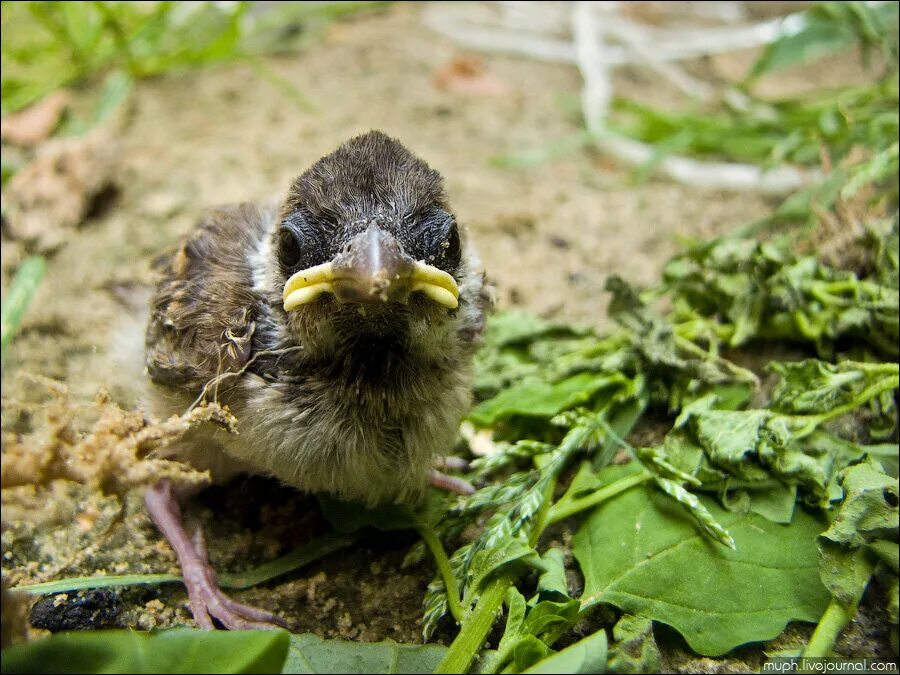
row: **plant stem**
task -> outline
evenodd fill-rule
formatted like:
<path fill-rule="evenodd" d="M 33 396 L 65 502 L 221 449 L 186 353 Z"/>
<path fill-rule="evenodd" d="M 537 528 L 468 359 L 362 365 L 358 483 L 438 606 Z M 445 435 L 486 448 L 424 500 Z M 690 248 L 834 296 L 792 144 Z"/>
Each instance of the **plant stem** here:
<path fill-rule="evenodd" d="M 653 478 L 650 472 L 643 470 L 642 472 L 622 478 L 584 497 L 568 501 L 561 501 L 553 505 L 549 510 L 546 521 L 547 526 L 553 524 L 587 509 L 591 508 L 616 495 Z"/>
<path fill-rule="evenodd" d="M 896 375 L 876 383 L 864 390 L 850 402 L 826 412 L 815 415 L 792 415 L 787 417 L 800 421 L 808 422 L 794 432 L 797 438 L 803 438 L 811 433 L 824 422 L 855 410 L 863 404 L 885 392 L 900 388 L 900 378 Z M 896 364 L 890 364 L 896 370 Z"/>
<path fill-rule="evenodd" d="M 419 527 L 418 532 L 430 550 L 432 554 L 445 585 L 449 608 L 458 625 L 462 622 L 465 613 L 460 601 L 460 596 L 458 583 L 440 539 L 436 535 L 432 529 L 425 527 Z"/>
<path fill-rule="evenodd" d="M 433 673 L 465 673 L 468 669 L 484 642 L 502 605 L 507 589 L 513 582 L 513 576 L 507 573 L 499 576 L 488 584 L 464 622 L 460 631 L 443 658 Z"/>
<path fill-rule="evenodd" d="M 848 608 L 833 597 L 801 656 L 813 658 L 827 657 L 831 652 L 840 633 L 853 617 L 855 613 L 855 608 Z"/>

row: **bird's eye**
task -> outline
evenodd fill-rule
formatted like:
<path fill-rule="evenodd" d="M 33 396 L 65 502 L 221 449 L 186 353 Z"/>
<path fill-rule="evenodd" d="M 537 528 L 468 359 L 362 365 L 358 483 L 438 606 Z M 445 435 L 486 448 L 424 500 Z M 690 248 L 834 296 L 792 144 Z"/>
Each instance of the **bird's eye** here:
<path fill-rule="evenodd" d="M 329 256 L 328 247 L 324 244 L 322 226 L 301 209 L 291 214 L 282 222 L 277 241 L 279 263 L 287 274 L 325 262 Z"/>
<path fill-rule="evenodd" d="M 278 250 L 279 261 L 285 269 L 291 269 L 295 267 L 300 263 L 303 256 L 303 252 L 300 243 L 295 234 L 291 229 L 284 227 L 279 231 Z"/>

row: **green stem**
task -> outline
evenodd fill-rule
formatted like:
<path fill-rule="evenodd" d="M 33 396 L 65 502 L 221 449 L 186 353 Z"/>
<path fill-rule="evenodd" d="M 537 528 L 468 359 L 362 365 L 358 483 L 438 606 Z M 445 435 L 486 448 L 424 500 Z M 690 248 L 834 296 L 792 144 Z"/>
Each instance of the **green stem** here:
<path fill-rule="evenodd" d="M 824 413 L 809 416 L 799 415 L 787 416 L 793 419 L 806 422 L 806 424 L 795 431 L 795 437 L 802 438 L 811 433 L 824 422 L 855 410 L 865 403 L 884 392 L 900 388 L 900 377 L 895 376 L 877 383 L 864 390 L 850 402 Z"/>
<path fill-rule="evenodd" d="M 488 584 L 464 622 L 460 631 L 443 658 L 433 673 L 465 673 L 484 642 L 502 605 L 507 590 L 514 580 L 511 574 L 502 574 Z"/>
<path fill-rule="evenodd" d="M 650 472 L 643 470 L 642 472 L 620 479 L 582 498 L 559 502 L 550 508 L 547 517 L 547 525 L 553 524 L 587 509 L 591 508 L 616 495 L 653 478 Z"/>
<path fill-rule="evenodd" d="M 517 579 L 516 572 L 508 571 L 499 575 L 485 587 L 472 610 L 466 615 L 459 633 L 450 646 L 444 658 L 434 672 L 439 673 L 465 673 L 484 642 L 502 605 L 508 589 Z M 555 506 L 550 505 L 559 474 L 577 450 L 585 445 L 589 436 L 595 429 L 580 427 L 569 431 L 560 445 L 558 453 L 544 468 L 546 476 L 542 494 L 542 505 L 533 522 L 529 536 L 529 545 L 534 547 L 546 527 L 558 521 L 561 517 L 554 517 Z M 593 505 L 653 476 L 648 471 L 636 476 L 621 480 L 589 496 Z M 580 506 L 587 500 L 575 500 Z M 543 461 L 540 456 L 535 458 L 535 462 Z M 600 422 L 607 429 L 611 428 L 604 422 Z M 588 506 L 582 506 L 573 512 Z"/>
<path fill-rule="evenodd" d="M 851 620 L 855 613 L 855 608 L 848 608 L 833 597 L 808 643 L 803 653 L 803 657 L 817 658 L 829 656 L 840 633 Z"/>
<path fill-rule="evenodd" d="M 464 611 L 460 601 L 460 596 L 458 583 L 440 539 L 431 528 L 417 528 L 420 535 L 430 550 L 435 560 L 437 567 L 445 585 L 449 608 L 458 625 L 463 621 Z"/>

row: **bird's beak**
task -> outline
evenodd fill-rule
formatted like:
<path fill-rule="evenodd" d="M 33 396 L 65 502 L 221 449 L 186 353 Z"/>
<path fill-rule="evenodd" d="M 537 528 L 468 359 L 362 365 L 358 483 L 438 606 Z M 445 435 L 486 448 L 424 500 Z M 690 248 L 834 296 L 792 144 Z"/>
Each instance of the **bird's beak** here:
<path fill-rule="evenodd" d="M 422 262 L 417 262 L 405 253 L 394 237 L 373 224 L 349 242 L 345 249 L 330 262 L 299 271 L 289 278 L 283 290 L 284 311 L 291 311 L 314 300 L 323 293 L 333 293 L 339 302 L 360 303 L 406 302 L 411 293 L 422 292 L 433 301 L 452 309 L 458 306 L 459 289 L 452 275 Z"/>

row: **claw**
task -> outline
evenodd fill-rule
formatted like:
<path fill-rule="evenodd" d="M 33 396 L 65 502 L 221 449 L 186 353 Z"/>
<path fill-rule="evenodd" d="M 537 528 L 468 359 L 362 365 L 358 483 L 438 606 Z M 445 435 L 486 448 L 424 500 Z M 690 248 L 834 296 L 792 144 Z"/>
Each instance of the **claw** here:
<path fill-rule="evenodd" d="M 181 567 L 185 586 L 188 592 L 192 613 L 198 625 L 203 629 L 215 629 L 214 618 L 227 628 L 233 630 L 261 629 L 277 630 L 289 627 L 284 620 L 270 612 L 234 601 L 223 592 L 219 586 L 216 574 L 208 559 L 208 554 L 202 530 L 198 527 L 189 538 L 183 524 L 181 511 L 169 481 L 163 480 L 147 490 L 145 501 L 149 513 L 153 521 L 175 550 Z"/>

